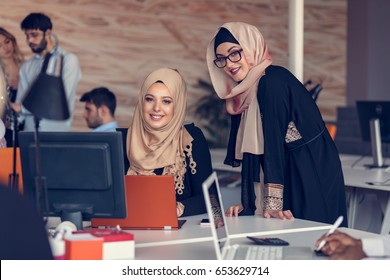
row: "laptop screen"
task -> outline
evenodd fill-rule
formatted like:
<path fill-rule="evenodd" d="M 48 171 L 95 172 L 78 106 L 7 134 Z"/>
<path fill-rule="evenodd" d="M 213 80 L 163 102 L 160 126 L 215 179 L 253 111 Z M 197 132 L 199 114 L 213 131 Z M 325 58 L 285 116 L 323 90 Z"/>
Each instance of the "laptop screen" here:
<path fill-rule="evenodd" d="M 208 216 L 210 221 L 212 234 L 213 236 L 214 246 L 216 251 L 217 259 L 222 259 L 222 249 L 227 241 L 228 231 L 226 225 L 226 219 L 224 213 L 224 209 L 217 174 L 216 172 L 213 172 L 202 184 L 207 210 Z"/>

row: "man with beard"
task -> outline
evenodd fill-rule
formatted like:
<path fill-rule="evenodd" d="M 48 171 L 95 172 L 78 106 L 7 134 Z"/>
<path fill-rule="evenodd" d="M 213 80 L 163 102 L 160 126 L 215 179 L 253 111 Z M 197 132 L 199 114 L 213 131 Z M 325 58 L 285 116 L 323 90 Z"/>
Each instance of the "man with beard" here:
<path fill-rule="evenodd" d="M 115 120 L 116 98 L 113 92 L 108 89 L 104 87 L 100 87 L 94 89 L 89 92 L 85 93 L 80 99 L 81 102 L 85 102 L 85 107 L 83 115 L 87 123 L 88 127 L 92 129 L 93 132 L 115 132 L 118 125 Z"/>
<path fill-rule="evenodd" d="M 40 131 L 70 131 L 75 103 L 77 85 L 81 78 L 81 71 L 78 59 L 76 55 L 66 51 L 58 46 L 58 41 L 52 31 L 52 23 L 49 17 L 42 13 L 30 13 L 21 23 L 21 28 L 25 34 L 27 43 L 35 55 L 21 66 L 20 75 L 16 100 L 12 105 L 13 109 L 20 114 L 21 118 L 25 122 L 24 127 L 25 131 L 34 131 L 34 116 L 21 104 L 29 89 L 41 71 L 43 67 L 50 67 L 51 63 L 44 65 L 45 56 L 50 53 L 53 56 L 63 55 L 62 75 L 68 106 L 70 113 L 70 118 L 64 121 L 58 121 L 43 119 L 40 122 Z"/>

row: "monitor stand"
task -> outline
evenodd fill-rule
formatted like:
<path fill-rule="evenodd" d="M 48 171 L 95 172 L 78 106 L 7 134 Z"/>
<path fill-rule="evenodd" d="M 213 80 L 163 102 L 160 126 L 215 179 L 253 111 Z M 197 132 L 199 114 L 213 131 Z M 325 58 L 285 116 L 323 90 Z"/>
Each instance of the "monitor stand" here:
<path fill-rule="evenodd" d="M 382 148 L 381 136 L 380 127 L 380 123 L 379 119 L 371 119 L 370 122 L 370 133 L 371 149 L 373 161 L 373 164 L 369 164 L 365 165 L 366 167 L 371 168 L 386 168 L 390 166 L 388 165 L 384 165 L 383 163 Z"/>
<path fill-rule="evenodd" d="M 67 211 L 63 211 L 61 214 L 61 222 L 67 221 L 71 222 L 76 226 L 77 230 L 82 230 L 83 228 L 83 224 L 82 222 L 83 220 L 81 211 L 73 211 L 75 212 Z"/>
<path fill-rule="evenodd" d="M 73 203 L 75 204 L 69 203 L 70 204 L 62 203 L 56 203 L 52 205 L 53 208 L 55 213 L 59 213 L 59 214 L 61 218 L 61 222 L 68 221 L 73 223 L 77 228 L 77 230 L 82 230 L 83 228 L 83 223 L 84 217 L 83 215 L 85 214 L 90 217 L 94 214 L 93 207 L 93 205 L 87 204 L 81 204 Z"/>

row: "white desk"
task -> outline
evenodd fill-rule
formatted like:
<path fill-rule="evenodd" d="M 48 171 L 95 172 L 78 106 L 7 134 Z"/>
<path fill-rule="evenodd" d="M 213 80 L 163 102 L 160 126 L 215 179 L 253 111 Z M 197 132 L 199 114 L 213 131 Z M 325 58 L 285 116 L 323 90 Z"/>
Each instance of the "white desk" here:
<path fill-rule="evenodd" d="M 248 216 L 244 217 L 227 217 L 227 225 L 229 232 L 229 236 L 232 238 L 238 238 L 247 236 L 248 234 L 253 235 L 263 235 L 320 230 L 325 230 L 329 229 L 331 225 L 303 220 L 297 219 L 290 221 L 284 221 L 277 219 L 266 219 L 259 216 Z M 182 218 L 187 220 L 187 221 L 180 230 L 169 231 L 159 230 L 129 230 L 134 236 L 136 243 L 136 248 L 163 246 L 191 243 L 197 243 L 211 240 L 211 231 L 210 227 L 199 225 L 201 219 L 206 217 L 206 214 Z"/>
<path fill-rule="evenodd" d="M 200 226 L 199 224 L 202 218 L 206 217 L 206 215 L 196 215 L 198 216 L 186 217 L 187 221 L 180 230 L 174 231 L 136 230 L 129 230 L 134 236 L 136 244 L 136 259 L 214 259 L 216 258 L 212 240 L 211 228 L 206 226 Z M 259 236 L 269 236 L 273 235 L 295 233 L 295 234 L 302 233 L 307 234 L 308 232 L 315 231 L 314 236 L 318 238 L 321 234 L 326 232 L 332 225 L 297 219 L 290 221 L 274 219 L 266 219 L 259 216 L 247 216 L 245 217 L 227 217 L 227 225 L 229 232 L 229 237 L 238 240 L 236 243 L 241 243 L 241 239 L 246 243 L 246 235 Z M 307 244 L 305 246 L 310 246 L 314 244 Z"/>
<path fill-rule="evenodd" d="M 227 226 L 229 230 L 229 235 L 233 238 L 238 238 L 247 236 L 248 234 L 257 235 L 278 234 L 282 233 L 297 232 L 326 229 L 330 228 L 330 225 L 322 223 L 297 219 L 292 220 L 266 219 L 258 215 L 253 216 L 227 217 Z M 146 247 L 165 246 L 177 244 L 192 243 L 198 243 L 211 240 L 211 231 L 210 227 L 204 226 L 200 226 L 200 222 L 203 218 L 207 218 L 207 214 L 180 218 L 187 220 L 180 230 L 167 231 L 153 230 L 138 230 L 130 231 L 134 234 L 136 242 L 136 247 Z M 239 188 L 230 188 L 222 187 L 221 192 L 224 207 L 228 206 L 227 201 L 230 196 L 240 196 Z"/>
<path fill-rule="evenodd" d="M 316 241 L 319 237 L 326 233 L 330 225 L 323 226 L 323 224 L 301 220 L 289 221 L 273 220 L 268 220 L 254 216 L 250 217 L 241 217 L 234 219 L 228 218 L 227 224 L 229 232 L 235 232 L 229 235 L 232 240 L 232 244 L 254 244 L 244 237 L 248 235 L 256 236 L 279 237 L 289 242 L 290 246 L 299 247 L 308 247 L 313 248 Z M 166 240 L 162 242 L 156 242 L 151 239 L 151 235 L 144 237 L 145 231 L 131 231 L 135 234 L 136 246 L 135 257 L 139 260 L 209 260 L 216 259 L 214 245 L 211 239 L 205 239 L 179 240 L 172 242 Z M 201 232 L 208 232 L 211 238 L 211 231 L 210 228 L 203 228 L 196 224 L 200 221 L 201 216 L 193 216 L 189 220 L 182 228 L 174 234 L 176 237 L 188 235 L 188 231 Z M 377 234 L 345 228 L 339 229 L 357 238 L 372 236 L 378 236 Z M 267 225 L 271 227 L 262 232 L 243 232 L 248 229 L 257 230 L 252 224 Z M 161 232 L 155 233 L 154 238 L 158 238 L 165 235 Z M 294 228 L 294 226 L 303 225 L 312 227 Z M 275 225 L 276 228 L 279 223 L 279 229 L 271 230 Z"/>
<path fill-rule="evenodd" d="M 380 234 L 389 234 L 390 228 L 390 185 L 383 184 L 381 185 L 371 185 L 366 182 L 384 182 L 390 179 L 390 170 L 381 168 L 369 169 L 363 165 L 372 163 L 372 157 L 364 157 L 348 155 L 340 155 L 342 163 L 345 185 L 351 187 L 351 196 L 348 216 L 350 229 L 355 227 L 356 217 L 357 202 L 359 189 L 369 190 L 377 195 L 383 215 L 383 219 Z"/>
<path fill-rule="evenodd" d="M 389 234 L 390 230 L 390 185 L 370 185 L 365 182 L 383 182 L 390 179 L 390 168 L 386 169 L 368 169 L 363 165 L 368 164 L 372 164 L 372 158 L 353 155 L 342 154 L 340 156 L 344 177 L 345 185 L 351 188 L 351 195 L 349 203 L 348 218 L 349 227 L 354 229 L 356 220 L 356 210 L 358 205 L 357 201 L 358 199 L 359 189 L 369 190 L 377 195 L 383 215 L 383 219 L 380 234 Z M 236 172 L 241 172 L 241 167 L 234 168 L 223 164 L 226 153 L 227 152 L 223 149 L 216 149 L 211 151 L 213 162 L 213 168 L 216 170 Z"/>

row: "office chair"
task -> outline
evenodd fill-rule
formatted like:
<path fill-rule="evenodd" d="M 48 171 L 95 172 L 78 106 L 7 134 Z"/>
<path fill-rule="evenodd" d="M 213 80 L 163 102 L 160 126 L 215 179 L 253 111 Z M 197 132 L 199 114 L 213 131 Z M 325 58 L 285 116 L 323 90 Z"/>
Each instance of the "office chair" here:
<path fill-rule="evenodd" d="M 322 84 L 322 80 L 318 79 L 320 81 L 317 84 L 310 89 L 308 89 L 309 91 L 309 93 L 312 97 L 314 101 L 316 101 L 319 95 L 319 94 L 322 90 L 323 89 Z M 314 83 L 312 79 L 310 79 L 304 83 L 304 86 L 307 87 L 308 85 L 312 85 Z"/>

